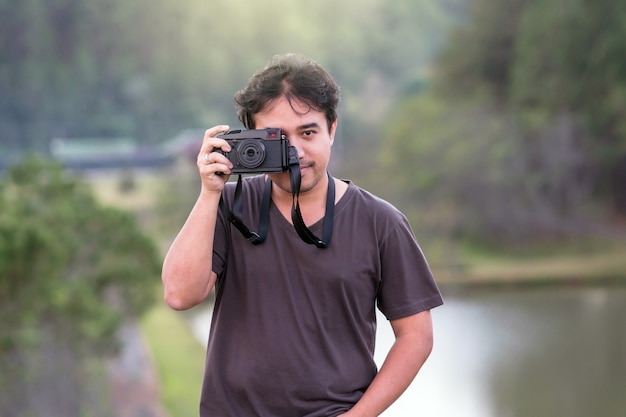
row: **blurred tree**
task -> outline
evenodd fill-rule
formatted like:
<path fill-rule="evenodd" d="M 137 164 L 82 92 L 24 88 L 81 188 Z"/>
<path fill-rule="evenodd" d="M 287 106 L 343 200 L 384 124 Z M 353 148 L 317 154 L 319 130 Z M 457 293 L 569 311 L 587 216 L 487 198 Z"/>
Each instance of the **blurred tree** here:
<path fill-rule="evenodd" d="M 470 19 L 455 31 L 438 60 L 430 89 L 422 89 L 399 104 L 385 132 L 390 140 L 381 154 L 383 171 L 395 179 L 396 195 L 404 189 L 410 215 L 417 225 L 434 228 L 440 233 L 447 231 L 449 236 L 463 236 L 494 243 L 532 242 L 538 238 L 583 235 L 618 236 L 624 232 L 606 223 L 613 206 L 626 212 L 626 185 L 626 132 L 623 127 L 623 92 L 626 86 L 625 44 L 618 40 L 624 38 L 626 6 L 606 1 L 595 2 L 550 0 L 545 2 L 476 0 L 472 5 Z M 418 176 L 406 169 L 411 166 L 420 166 Z"/>
<path fill-rule="evenodd" d="M 577 224 L 572 225 L 572 219 L 580 220 L 580 208 L 587 207 L 590 193 L 590 179 L 585 176 L 586 168 L 584 154 L 577 146 L 578 137 L 569 118 L 565 117 L 555 122 L 554 128 L 537 138 L 535 147 L 528 147 L 515 116 L 495 110 L 485 104 L 461 101 L 454 103 L 430 91 L 400 103 L 386 132 L 389 140 L 380 155 L 385 179 L 394 178 L 384 191 L 392 196 L 403 195 L 399 201 L 416 227 L 438 236 L 452 238 L 463 236 L 495 243 L 533 240 L 540 235 L 566 235 L 572 233 L 589 233 L 588 229 Z M 417 172 L 408 176 L 407 167 L 417 168 Z"/>
<path fill-rule="evenodd" d="M 626 103 L 626 63 L 622 57 L 626 55 L 626 4 L 607 0 L 593 1 L 580 0 L 572 2 L 553 0 L 549 2 L 533 2 L 525 9 L 515 52 L 515 64 L 512 71 L 510 106 L 519 110 L 523 124 L 528 130 L 531 137 L 552 124 L 564 114 L 571 115 L 573 129 L 581 134 L 579 146 L 593 170 L 595 195 L 612 202 L 618 210 L 626 214 L 626 176 L 620 173 L 626 165 L 626 123 L 623 114 Z"/>
<path fill-rule="evenodd" d="M 531 159 L 527 161 L 531 176 L 551 176 L 554 168 L 542 169 L 543 160 L 548 158 L 561 159 L 562 139 L 563 127 L 567 124 L 569 146 L 584 158 L 574 177 L 592 178 L 591 195 L 626 213 L 626 178 L 623 173 L 626 165 L 626 123 L 622 116 L 626 101 L 626 65 L 622 57 L 626 55 L 626 4 L 622 2 L 578 0 L 574 1 L 554 0 L 535 2 L 524 0 L 475 0 L 470 20 L 455 32 L 438 62 L 437 83 L 439 90 L 452 100 L 477 100 L 504 115 L 514 115 L 516 128 Z M 554 192 L 569 194 L 569 190 L 561 189 Z M 559 176 L 568 171 L 564 168 Z"/>
<path fill-rule="evenodd" d="M 361 101 L 385 103 L 390 100 L 373 100 L 372 93 L 393 96 L 400 87 L 420 75 L 441 42 L 446 29 L 458 17 L 460 0 L 426 0 L 392 3 L 381 0 L 350 1 L 338 3 L 330 0 L 293 2 L 278 0 L 251 2 L 240 0 L 191 0 L 184 2 L 169 0 L 53 0 L 30 0 L 22 2 L 0 0 L 0 151 L 10 146 L 44 151 L 53 137 L 133 137 L 144 143 L 155 143 L 171 137 L 183 129 L 222 123 L 235 123 L 232 94 L 275 53 L 304 52 L 329 68 L 352 99 L 343 109 L 345 116 L 371 121 L 371 114 L 360 114 L 370 106 L 357 105 Z"/>
<path fill-rule="evenodd" d="M 155 293 L 153 285 L 160 272 L 160 257 L 152 241 L 142 233 L 132 215 L 115 209 L 100 206 L 83 183 L 63 173 L 60 168 L 37 159 L 28 159 L 18 166 L 13 167 L 0 185 L 0 358 L 0 414 L 7 417 L 28 415 L 57 416 L 81 415 L 103 399 L 90 395 L 89 389 L 94 389 L 87 378 L 93 359 L 114 353 L 118 345 L 116 333 L 123 320 L 141 314 L 152 304 Z"/>
<path fill-rule="evenodd" d="M 145 1 L 127 2 L 119 0 L 67 0 L 19 2 L 0 0 L 0 37 L 3 43 L 0 54 L 0 137 L 3 143 L 30 149 L 44 150 L 51 138 L 72 136 L 89 137 L 129 136 L 152 142 L 178 130 L 179 126 L 193 123 L 197 117 L 197 93 L 190 94 L 196 86 L 188 81 L 191 59 L 196 53 L 185 34 L 186 16 L 181 14 L 183 4 L 167 1 Z"/>

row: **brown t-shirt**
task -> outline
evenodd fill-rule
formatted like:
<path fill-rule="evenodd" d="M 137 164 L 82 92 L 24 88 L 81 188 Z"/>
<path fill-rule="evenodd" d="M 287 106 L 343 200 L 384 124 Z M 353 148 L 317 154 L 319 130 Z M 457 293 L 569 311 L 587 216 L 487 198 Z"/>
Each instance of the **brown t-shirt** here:
<path fill-rule="evenodd" d="M 390 204 L 349 182 L 349 187 L 335 207 L 333 236 L 329 248 L 321 249 L 302 241 L 291 223 L 286 220 L 275 206 L 271 206 L 267 239 L 260 245 L 252 245 L 220 215 L 216 229 L 213 262 L 213 269 L 218 275 L 215 306 L 208 346 L 200 412 L 201 417 L 322 417 L 335 416 L 350 409 L 360 398 L 378 371 L 373 358 L 376 327 L 376 305 L 390 321 L 442 305 L 442 298 L 406 218 Z M 264 184 L 263 176 L 244 178 L 242 220 L 252 230 L 256 230 Z M 232 208 L 234 184 L 228 184 L 223 197 Z M 322 220 L 310 228 L 318 237 L 322 235 Z"/>

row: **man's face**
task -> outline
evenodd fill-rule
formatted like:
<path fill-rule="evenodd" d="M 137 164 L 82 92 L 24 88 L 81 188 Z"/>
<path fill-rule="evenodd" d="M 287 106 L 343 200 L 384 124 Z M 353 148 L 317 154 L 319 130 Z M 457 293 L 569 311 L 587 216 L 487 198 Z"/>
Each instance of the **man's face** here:
<path fill-rule="evenodd" d="M 306 193 L 316 188 L 320 183 L 326 186 L 326 174 L 335 132 L 336 120 L 329 131 L 327 121 L 324 113 L 315 110 L 295 99 L 290 102 L 282 96 L 267 104 L 264 110 L 254 116 L 255 128 L 260 129 L 272 127 L 281 129 L 288 139 L 291 145 L 297 148 L 300 162 L 301 178 L 301 193 Z M 284 191 L 291 192 L 288 172 L 280 174 L 270 174 L 272 181 Z"/>

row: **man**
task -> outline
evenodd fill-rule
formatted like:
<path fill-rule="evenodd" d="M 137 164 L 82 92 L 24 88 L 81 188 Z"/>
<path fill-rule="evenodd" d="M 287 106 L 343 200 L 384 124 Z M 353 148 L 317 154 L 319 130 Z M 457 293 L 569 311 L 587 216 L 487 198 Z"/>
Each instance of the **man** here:
<path fill-rule="evenodd" d="M 246 177 L 241 188 L 242 222 L 254 229 L 259 221 L 264 190 L 271 196 L 267 236 L 263 243 L 254 245 L 232 226 L 220 205 L 220 197 L 231 210 L 235 193 L 233 184 L 225 184 L 234 166 L 224 153 L 232 150 L 228 142 L 217 135 L 228 130 L 228 125 L 207 129 L 197 163 L 202 180 L 199 198 L 167 254 L 162 270 L 166 303 L 175 310 L 184 310 L 199 304 L 215 286 L 216 298 L 208 345 L 200 411 L 200 417 L 277 417 L 378 416 L 404 392 L 429 355 L 433 344 L 430 310 L 443 302 L 427 264 L 405 217 L 395 208 L 348 181 L 336 180 L 327 171 L 336 130 L 339 89 L 327 71 L 303 55 L 290 54 L 275 57 L 266 68 L 253 76 L 246 87 L 235 95 L 239 118 L 248 129 L 280 128 L 297 151 L 302 178 L 298 201 L 302 219 L 310 232 L 328 241 L 319 246 L 305 242 L 294 228 L 292 214 L 294 203 L 289 171 Z M 396 339 L 379 372 L 373 360 L 376 325 L 376 305 L 390 320 Z M 324 232 L 324 224 L 332 223 L 332 241 Z M 326 197 L 336 195 L 328 208 Z"/>

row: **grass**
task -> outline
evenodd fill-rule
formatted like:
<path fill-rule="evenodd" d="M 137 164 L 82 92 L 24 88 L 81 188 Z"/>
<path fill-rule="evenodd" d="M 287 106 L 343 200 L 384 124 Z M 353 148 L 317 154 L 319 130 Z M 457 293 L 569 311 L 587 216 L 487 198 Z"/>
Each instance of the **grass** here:
<path fill-rule="evenodd" d="M 193 416 L 198 414 L 200 395 L 204 366 L 205 350 L 193 335 L 189 325 L 185 321 L 181 314 L 169 309 L 162 301 L 156 305 L 141 321 L 141 329 L 148 342 L 160 381 L 161 397 L 163 405 L 171 416 Z"/>
<path fill-rule="evenodd" d="M 155 174 L 145 171 L 112 172 L 106 171 L 107 172 L 91 174 L 88 180 L 93 185 L 93 189 L 96 195 L 103 203 L 115 206 L 119 208 L 135 212 L 141 212 L 154 207 L 156 194 L 155 191 L 164 178 L 163 174 Z"/>
<path fill-rule="evenodd" d="M 534 249 L 524 253 L 503 253 L 485 252 L 476 248 L 465 248 L 462 252 L 462 266 L 456 271 L 441 271 L 442 283 L 485 284 L 499 285 L 504 284 L 559 284 L 575 282 L 592 284 L 597 283 L 620 282 L 626 285 L 626 242 L 594 242 L 577 245 Z"/>

